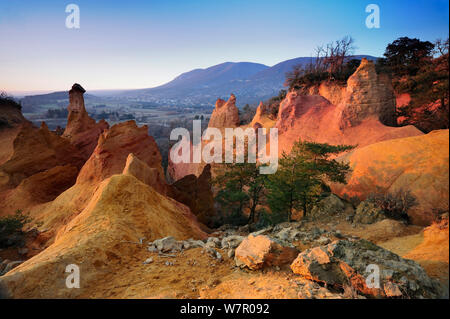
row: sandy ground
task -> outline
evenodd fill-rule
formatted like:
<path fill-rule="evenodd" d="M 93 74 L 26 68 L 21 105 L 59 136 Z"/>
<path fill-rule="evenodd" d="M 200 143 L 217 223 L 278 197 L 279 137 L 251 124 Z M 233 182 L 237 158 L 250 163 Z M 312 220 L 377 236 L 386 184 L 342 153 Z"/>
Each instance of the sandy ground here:
<path fill-rule="evenodd" d="M 219 250 L 223 257 L 223 261 L 219 261 L 202 252 L 202 248 L 190 249 L 167 258 L 146 250 L 146 244 L 122 243 L 129 246 L 124 250 L 128 256 L 122 265 L 120 259 L 113 268 L 117 270 L 113 274 L 100 264 L 97 270 L 103 273 L 101 279 L 88 289 L 89 293 L 79 297 L 84 298 L 237 298 L 298 298 L 302 285 L 302 280 L 291 272 L 288 265 L 280 269 L 271 268 L 260 271 L 241 270 L 236 267 L 233 258 L 229 258 L 224 250 Z M 449 269 L 448 244 L 448 225 L 434 225 L 425 229 L 392 221 L 384 221 L 380 223 L 355 227 L 341 219 L 332 219 L 330 221 L 306 223 L 306 227 L 317 227 L 329 230 L 339 230 L 344 234 L 368 239 L 385 248 L 403 257 L 415 260 L 424 267 L 430 277 L 438 278 L 448 288 Z M 14 258 L 15 253 L 10 250 L 3 250 L 0 255 Z M 152 257 L 153 262 L 144 265 L 145 259 Z M 336 296 L 324 294 L 322 298 L 332 298 Z M 299 244 L 300 251 L 308 248 Z"/>

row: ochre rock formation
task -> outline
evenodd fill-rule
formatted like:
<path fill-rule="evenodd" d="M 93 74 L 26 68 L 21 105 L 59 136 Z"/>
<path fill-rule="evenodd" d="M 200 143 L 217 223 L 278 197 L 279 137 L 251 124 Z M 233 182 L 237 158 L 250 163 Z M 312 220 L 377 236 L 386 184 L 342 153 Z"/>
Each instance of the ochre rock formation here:
<path fill-rule="evenodd" d="M 386 126 L 396 124 L 395 113 L 395 95 L 389 78 L 383 75 L 377 75 L 373 62 L 362 59 L 360 66 L 348 80 L 346 86 L 325 82 L 320 85 L 309 88 L 306 92 L 292 91 L 288 93 L 285 99 L 281 102 L 276 125 L 279 131 L 279 153 L 285 151 L 289 152 L 294 142 L 301 138 L 302 140 L 333 144 L 348 144 L 362 147 L 379 141 L 411 136 L 422 135 L 421 131 L 412 126 L 396 127 Z"/>
<path fill-rule="evenodd" d="M 208 127 L 213 127 L 221 129 L 224 128 L 233 128 L 239 126 L 239 119 L 238 110 L 235 104 L 237 98 L 231 93 L 229 100 L 225 102 L 224 100 L 220 99 L 216 100 L 215 108 L 210 118 Z"/>
<path fill-rule="evenodd" d="M 339 107 L 332 104 L 325 98 L 319 95 L 305 95 L 294 91 L 290 91 L 280 105 L 277 122 L 275 126 L 278 130 L 279 134 L 279 143 L 278 147 L 280 155 L 283 151 L 289 152 L 292 147 L 293 143 L 301 139 L 307 141 L 312 141 L 321 143 L 338 144 L 348 144 L 360 147 L 384 140 L 419 135 L 424 134 L 413 126 L 395 127 L 390 127 L 383 125 L 375 116 L 369 116 L 366 118 L 360 117 L 358 125 L 341 128 L 342 111 Z"/>
<path fill-rule="evenodd" d="M 62 137 L 66 138 L 79 149 L 85 160 L 90 156 L 97 144 L 98 137 L 103 131 L 109 127 L 108 123 L 103 120 L 97 122 L 89 116 L 85 108 L 84 98 L 83 95 L 85 91 L 80 85 L 76 83 L 69 92 L 69 100 L 67 125 Z"/>
<path fill-rule="evenodd" d="M 163 174 L 161 163 L 161 156 L 157 145 L 153 137 L 149 136 L 147 126 L 138 127 L 134 121 L 127 121 L 115 125 L 101 134 L 98 140 L 98 144 L 90 157 L 81 170 L 76 183 L 94 183 L 99 182 L 112 175 L 121 173 L 123 171 L 128 155 L 132 153 L 151 168 L 156 168 Z"/>
<path fill-rule="evenodd" d="M 414 260 L 424 265 L 424 269 L 427 264 L 439 263 L 445 267 L 446 269 L 447 280 L 448 278 L 449 250 L 449 222 L 448 217 L 427 227 L 423 231 L 423 241 L 417 246 L 402 257 L 405 258 Z"/>
<path fill-rule="evenodd" d="M 131 175 L 135 177 L 142 182 L 152 187 L 159 193 L 163 195 L 167 195 L 169 187 L 162 172 L 160 168 L 150 167 L 145 163 L 135 156 L 134 154 L 130 153 L 127 158 L 125 166 L 123 173 L 125 175 Z"/>
<path fill-rule="evenodd" d="M 395 95 L 390 80 L 387 76 L 376 73 L 373 62 L 362 59 L 360 66 L 348 80 L 346 85 L 330 82 L 325 82 L 307 89 L 296 91 L 290 91 L 280 105 L 276 122 L 271 119 L 264 104 L 260 103 L 255 116 L 249 126 L 256 129 L 262 127 L 267 129 L 274 127 L 279 130 L 278 147 L 279 154 L 290 151 L 294 142 L 302 140 L 333 144 L 346 144 L 361 147 L 385 140 L 420 135 L 424 134 L 413 126 L 395 127 L 387 125 L 396 125 L 395 110 Z M 239 122 L 234 104 L 234 96 L 227 102 L 219 99 L 208 126 L 220 128 L 237 126 Z M 175 165 L 173 163 L 169 165 L 169 174 L 176 180 L 188 174 L 194 174 L 198 175 L 201 171 L 202 165 L 181 163 Z M 237 116 L 228 116 L 229 112 Z"/>
<path fill-rule="evenodd" d="M 275 122 L 271 117 L 270 111 L 267 106 L 262 103 L 264 102 L 260 102 L 256 110 L 255 116 L 253 118 L 250 124 L 249 123 L 249 127 L 258 128 L 263 127 L 268 128 L 272 127 L 275 123 Z"/>
<path fill-rule="evenodd" d="M 20 184 L 15 188 L 0 193 L 0 212 L 7 214 L 11 214 L 18 210 L 24 211 L 26 214 L 28 209 L 36 205 L 49 202 L 55 199 L 60 194 L 73 185 L 79 171 L 77 167 L 68 164 L 63 166 L 56 166 L 45 171 L 40 172 L 22 180 Z"/>
<path fill-rule="evenodd" d="M 65 139 L 50 131 L 44 122 L 39 129 L 23 117 L 20 108 L 2 100 L 0 107 L 0 120 L 7 124 L 0 128 L 0 186 L 0 215 L 11 214 L 18 210 L 26 211 L 33 206 L 53 199 L 66 189 L 74 184 L 79 170 L 83 164 L 84 160 L 78 149 Z"/>
<path fill-rule="evenodd" d="M 11 136 L 13 139 L 13 149 L 9 151 L 9 156 L 0 166 L 0 191 L 13 188 L 19 185 L 21 181 L 33 175 L 47 170 L 57 166 L 71 165 L 80 168 L 83 164 L 83 159 L 76 148 L 65 139 L 49 131 L 48 127 L 43 123 L 41 128 L 37 129 L 30 123 L 25 123 L 21 125 L 17 136 Z"/>
<path fill-rule="evenodd" d="M 414 224 L 428 225 L 435 219 L 437 212 L 448 211 L 449 193 L 449 130 L 438 130 L 424 135 L 395 139 L 372 144 L 355 150 L 338 159 L 349 163 L 352 170 L 347 179 L 348 185 L 337 184 L 332 186 L 333 191 L 342 196 L 346 194 L 350 197 L 357 196 L 364 200 L 372 192 L 389 192 L 410 191 L 412 195 L 416 197 L 417 205 L 410 208 L 408 214 Z"/>
<path fill-rule="evenodd" d="M 195 218 L 187 207 L 173 200 L 163 196 L 132 175 L 112 175 L 99 184 L 86 206 L 60 229 L 54 241 L 49 247 L 0 278 L 0 291 L 5 297 L 24 298 L 73 298 L 87 293 L 94 287 L 100 284 L 105 273 L 116 272 L 133 261 L 136 248 L 142 249 L 139 243 L 142 238 L 148 241 L 167 236 L 172 236 L 177 239 L 197 238 L 202 240 L 207 235 L 200 230 Z M 66 284 L 66 265 L 75 264 L 80 268 L 81 280 L 80 289 L 67 289 Z"/>
<path fill-rule="evenodd" d="M 48 237 L 52 239 L 62 226 L 68 223 L 72 218 L 78 214 L 85 208 L 99 184 L 99 183 L 115 174 L 122 174 L 126 166 L 127 159 L 131 153 L 151 169 L 152 167 L 158 171 L 160 176 L 164 176 L 161 165 L 161 157 L 154 139 L 148 135 L 148 131 L 146 126 L 138 127 L 134 121 L 128 121 L 113 126 L 101 134 L 98 144 L 91 156 L 81 169 L 74 185 L 61 194 L 53 201 L 31 212 L 32 216 L 36 223 L 42 223 L 41 230 L 51 232 Z M 165 186 L 160 186 L 155 188 L 161 189 Z"/>
<path fill-rule="evenodd" d="M 216 100 L 215 108 L 210 118 L 208 128 L 218 128 L 224 135 L 224 128 L 233 128 L 238 127 L 240 122 L 239 120 L 238 109 L 235 104 L 236 100 L 235 96 L 232 93 L 228 101 L 220 99 Z M 190 163 L 180 163 L 174 164 L 169 156 L 168 173 L 169 177 L 172 181 L 176 181 L 187 175 L 193 174 L 199 176 L 205 167 L 205 163 L 193 163 L 192 159 L 193 147 L 191 142 L 191 159 Z M 203 147 L 211 141 L 201 141 Z M 223 146 L 221 150 L 225 150 Z"/>
<path fill-rule="evenodd" d="M 75 184 L 51 201 L 35 207 L 30 213 L 34 225 L 40 232 L 40 237 L 45 239 L 41 244 L 41 252 L 0 278 L 0 294 L 12 297 L 75 297 L 85 294 L 102 280 L 104 272 L 114 272 L 133 260 L 133 251 L 142 240 L 150 241 L 167 236 L 172 236 L 177 239 L 197 238 L 202 240 L 206 236 L 197 220 L 188 207 L 164 195 L 168 186 L 165 181 L 161 166 L 161 156 L 154 140 L 148 134 L 147 126 L 138 127 L 133 120 L 112 126 L 101 135 L 97 146 L 89 159 L 82 168 Z M 65 285 L 65 267 L 71 263 L 79 266 L 83 277 L 80 289 L 68 289 Z M 24 189 L 23 193 L 29 190 L 25 181 L 16 189 Z M 59 173 L 54 169 L 45 173 Z"/>
<path fill-rule="evenodd" d="M 173 182 L 178 180 L 184 177 L 185 176 L 193 174 L 198 177 L 198 164 L 194 163 L 193 162 L 193 155 L 192 157 L 193 151 L 193 146 L 191 140 L 189 145 L 190 149 L 190 162 L 188 163 L 183 163 L 183 162 L 175 164 L 172 160 L 169 153 L 167 172 L 169 182 Z"/>
<path fill-rule="evenodd" d="M 395 96 L 391 82 L 388 76 L 384 74 L 377 74 L 375 68 L 374 62 L 363 58 L 358 68 L 347 81 L 347 85 L 344 99 L 342 102 L 342 115 L 340 124 L 343 128 L 360 124 L 363 120 L 370 117 L 374 117 L 380 120 L 380 122 L 386 125 L 393 126 L 397 124 L 395 113 L 396 109 Z"/>
<path fill-rule="evenodd" d="M 208 163 L 204 168 L 202 173 L 197 177 L 196 175 L 192 174 L 187 175 L 170 185 L 170 189 L 169 196 L 182 203 L 188 206 L 200 222 L 209 227 L 214 227 L 214 214 L 215 214 L 213 193 L 211 187 L 211 167 Z"/>

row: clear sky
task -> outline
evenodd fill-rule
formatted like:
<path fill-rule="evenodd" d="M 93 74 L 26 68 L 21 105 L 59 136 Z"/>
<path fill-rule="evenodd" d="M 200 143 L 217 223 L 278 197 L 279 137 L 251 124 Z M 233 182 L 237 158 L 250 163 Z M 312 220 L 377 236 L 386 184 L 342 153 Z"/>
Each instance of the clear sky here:
<path fill-rule="evenodd" d="M 449 19 L 449 0 L 374 0 L 330 1 L 272 0 L 237 0 L 133 1 L 73 0 L 61 1 L 0 0 L 0 91 L 66 90 L 75 82 L 81 83 L 87 90 L 102 89 L 120 89 L 153 87 L 169 81 L 181 73 L 197 68 L 203 68 L 227 61 L 246 61 L 262 63 L 270 66 L 287 59 L 302 56 L 311 56 L 316 46 L 350 35 L 356 40 L 356 54 L 382 55 L 387 44 L 402 36 L 417 37 L 422 40 L 431 40 L 448 37 Z M 380 8 L 380 29 L 368 29 L 365 24 L 367 4 L 376 3 Z M 64 8 L 71 3 L 77 4 L 80 9 L 80 29 L 68 29 L 65 25 L 67 14 Z"/>

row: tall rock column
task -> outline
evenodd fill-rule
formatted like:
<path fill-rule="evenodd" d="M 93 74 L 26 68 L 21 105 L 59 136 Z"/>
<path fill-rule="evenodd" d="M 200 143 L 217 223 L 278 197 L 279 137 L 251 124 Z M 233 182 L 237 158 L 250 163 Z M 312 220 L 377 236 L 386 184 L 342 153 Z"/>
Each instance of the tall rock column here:
<path fill-rule="evenodd" d="M 396 126 L 395 105 L 395 96 L 391 82 L 388 76 L 383 74 L 377 74 L 375 68 L 374 62 L 363 58 L 360 65 L 353 75 L 348 80 L 343 103 L 341 104 L 342 112 L 340 124 L 341 128 L 344 128 L 358 125 L 365 119 L 369 117 L 375 117 L 382 123 L 389 126 Z"/>
<path fill-rule="evenodd" d="M 233 128 L 239 126 L 239 117 L 238 110 L 235 104 L 237 98 L 231 93 L 229 100 L 225 102 L 224 100 L 220 99 L 216 100 L 215 108 L 212 114 L 209 122 L 208 127 L 213 127 L 221 129 L 224 128 Z"/>
<path fill-rule="evenodd" d="M 109 127 L 108 123 L 103 120 L 97 122 L 89 116 L 85 108 L 84 98 L 83 95 L 86 91 L 81 85 L 75 83 L 69 93 L 69 101 L 68 112 L 69 110 L 67 125 L 63 135 L 66 138 L 79 149 L 86 161 L 95 149 L 100 134 Z"/>

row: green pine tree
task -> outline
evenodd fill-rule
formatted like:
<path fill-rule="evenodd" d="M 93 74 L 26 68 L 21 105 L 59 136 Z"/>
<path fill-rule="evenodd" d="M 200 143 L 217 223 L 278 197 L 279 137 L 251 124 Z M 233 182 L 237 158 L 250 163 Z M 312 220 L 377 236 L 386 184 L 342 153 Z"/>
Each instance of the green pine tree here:
<path fill-rule="evenodd" d="M 333 145 L 310 142 L 304 142 L 300 140 L 293 145 L 290 154 L 283 153 L 279 163 L 279 167 L 276 173 L 268 177 L 267 188 L 268 188 L 267 201 L 273 213 L 278 214 L 282 214 L 291 222 L 292 214 L 295 210 L 302 210 L 305 217 L 314 203 L 319 200 L 327 181 L 342 183 L 346 182 L 345 178 L 350 169 L 348 164 L 341 163 L 329 157 L 354 148 L 354 146 L 342 145 L 333 146 Z"/>

